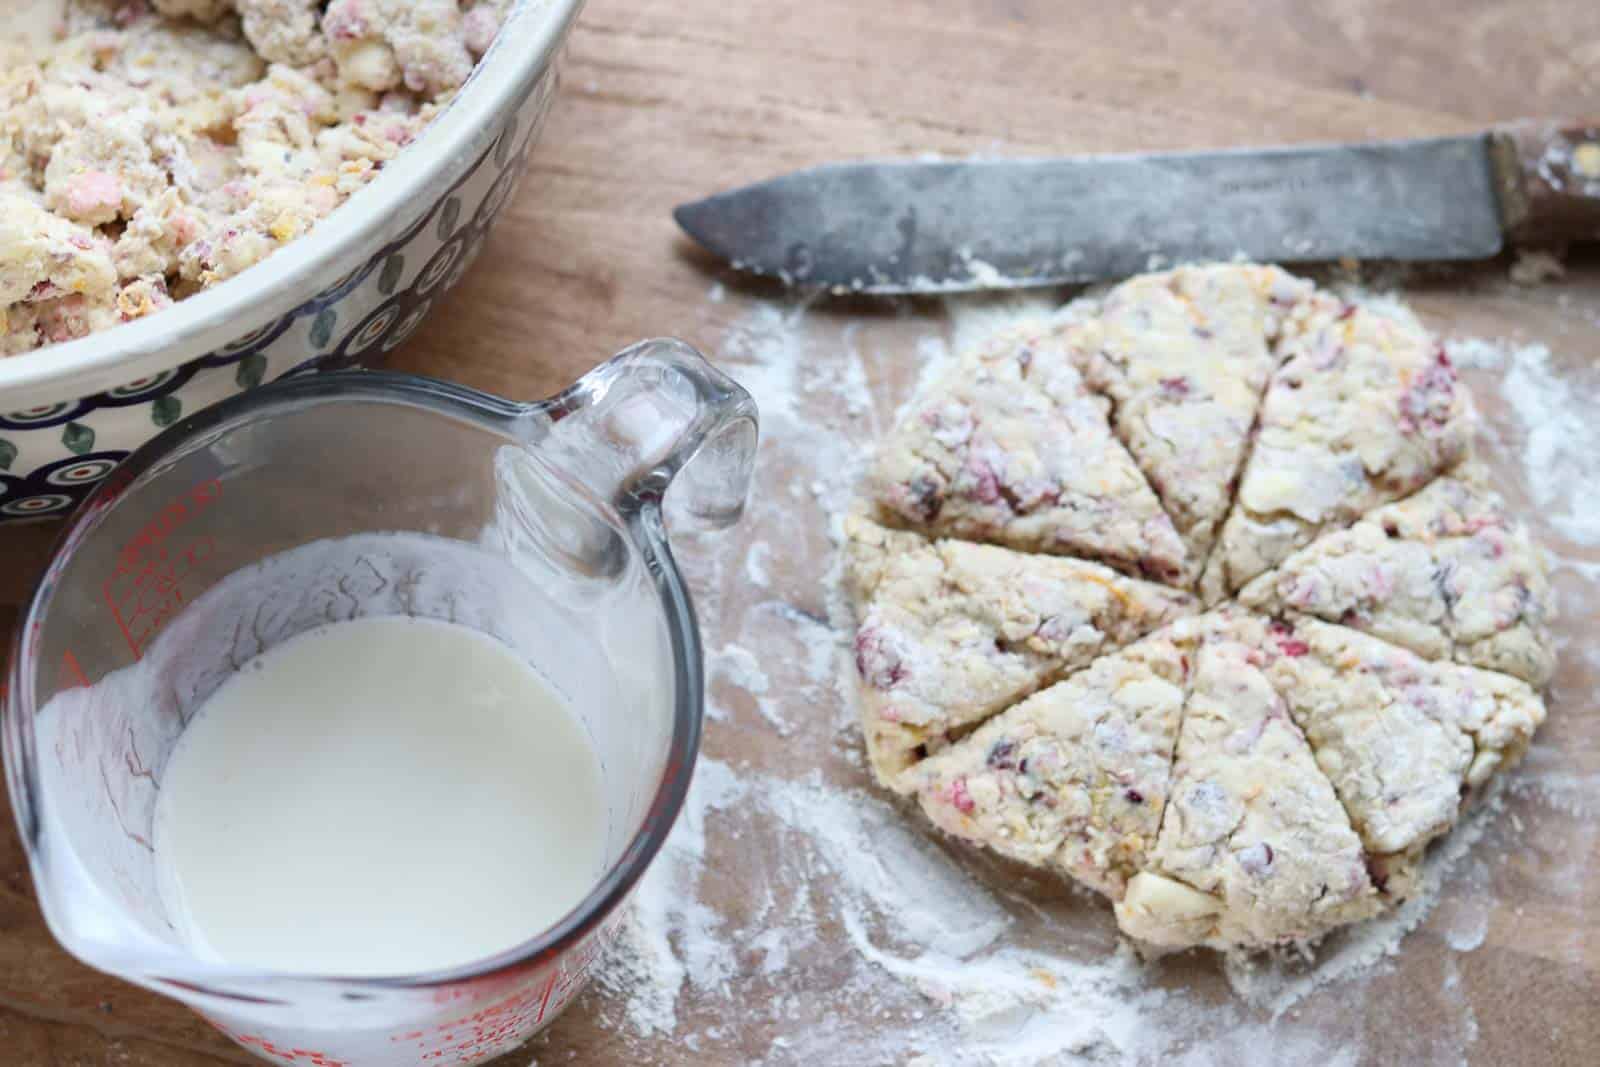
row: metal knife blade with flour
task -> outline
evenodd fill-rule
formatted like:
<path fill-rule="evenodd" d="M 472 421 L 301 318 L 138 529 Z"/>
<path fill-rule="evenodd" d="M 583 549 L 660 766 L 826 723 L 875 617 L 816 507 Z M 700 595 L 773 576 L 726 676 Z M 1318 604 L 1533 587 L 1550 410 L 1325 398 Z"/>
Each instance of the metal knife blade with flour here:
<path fill-rule="evenodd" d="M 1334 145 L 1008 161 L 847 163 L 804 170 L 681 206 L 674 215 L 691 238 L 735 266 L 796 284 L 883 294 L 1025 287 L 1116 278 L 1185 261 L 1243 258 L 1284 263 L 1341 259 L 1466 260 L 1492 257 L 1508 243 L 1600 240 L 1600 124 L 1524 122 L 1460 137 Z"/>

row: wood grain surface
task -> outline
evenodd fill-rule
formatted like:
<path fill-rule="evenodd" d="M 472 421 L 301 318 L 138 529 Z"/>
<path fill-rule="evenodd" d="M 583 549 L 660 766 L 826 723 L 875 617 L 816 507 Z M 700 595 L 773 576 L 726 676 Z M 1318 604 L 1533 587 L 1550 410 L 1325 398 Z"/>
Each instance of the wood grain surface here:
<path fill-rule="evenodd" d="M 633 339 L 667 333 L 705 344 L 750 302 L 775 293 L 710 265 L 673 227 L 674 204 L 791 168 L 843 158 L 924 153 L 1005 155 L 1238 145 L 1456 133 L 1519 116 L 1600 114 L 1600 5 L 1590 0 L 1226 0 L 1110 4 L 1076 0 L 591 0 L 571 42 L 560 99 L 516 201 L 508 205 L 480 261 L 392 361 L 395 368 L 453 379 L 519 399 L 546 395 Z M 251 1062 L 181 1006 L 85 969 L 58 949 L 41 920 L 9 812 L 0 812 L 0 1062 L 21 1067 L 109 1064 L 172 1067 Z M 1429 320 L 1447 320 L 1460 333 L 1600 348 L 1600 258 L 1575 256 L 1565 281 L 1528 289 L 1508 284 L 1504 263 L 1410 287 L 1408 297 Z M 1481 1013 L 1472 1063 L 1593 1063 L 1600 1024 L 1573 1018 L 1560 1042 L 1527 1033 L 1510 990 L 1503 1010 Z M 639 1059 L 598 1027 L 592 992 L 530 1048 L 500 1062 L 636 1063 Z M 55 531 L 46 526 L 0 529 L 0 632 L 8 637 Z M 1550 972 L 1532 964 L 1519 981 L 1530 997 L 1547 982 L 1588 987 L 1593 1008 L 1600 970 L 1591 929 L 1585 966 Z M 662 1062 L 741 1062 L 761 1055 L 761 1039 L 753 1034 L 722 1052 L 689 1059 L 663 1046 Z M 872 305 L 825 304 L 821 314 L 873 316 Z M 1567 921 L 1554 914 L 1528 917 L 1528 928 Z M 720 281 L 728 297 L 713 305 L 707 292 Z"/>

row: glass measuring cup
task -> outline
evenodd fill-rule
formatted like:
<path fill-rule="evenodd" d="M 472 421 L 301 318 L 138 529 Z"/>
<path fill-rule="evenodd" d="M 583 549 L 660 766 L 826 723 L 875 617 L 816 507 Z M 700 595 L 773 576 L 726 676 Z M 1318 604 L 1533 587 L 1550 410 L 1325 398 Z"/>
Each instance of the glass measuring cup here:
<path fill-rule="evenodd" d="M 524 405 L 427 378 L 360 372 L 308 377 L 249 392 L 177 424 L 130 457 L 75 515 L 18 631 L 3 708 L 7 781 L 45 916 L 57 940 L 89 965 L 184 1001 L 242 1045 L 272 1063 L 327 1066 L 474 1064 L 514 1047 L 550 1021 L 574 995 L 621 918 L 620 906 L 660 846 L 681 807 L 698 746 L 703 700 L 702 654 L 693 609 L 667 543 L 661 504 L 669 484 L 687 517 L 717 528 L 737 521 L 748 489 L 758 431 L 750 396 L 681 342 L 653 340 L 630 348 L 548 401 Z M 151 825 L 166 758 L 200 703 L 243 662 L 304 630 L 333 621 L 398 613 L 450 620 L 496 636 L 527 657 L 570 700 L 597 751 L 608 803 L 605 871 L 583 901 L 553 927 L 489 959 L 447 971 L 379 979 L 263 972 L 202 959 L 179 938 L 159 894 Z M 450 863 L 449 855 L 427 855 L 418 864 Z"/>

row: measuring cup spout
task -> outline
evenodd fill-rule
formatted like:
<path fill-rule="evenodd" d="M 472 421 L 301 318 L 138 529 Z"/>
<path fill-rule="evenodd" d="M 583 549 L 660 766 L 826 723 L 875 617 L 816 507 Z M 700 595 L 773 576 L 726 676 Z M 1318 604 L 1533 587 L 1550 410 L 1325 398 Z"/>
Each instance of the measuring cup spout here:
<path fill-rule="evenodd" d="M 648 505 L 658 506 L 670 485 L 677 484 L 684 512 L 708 528 L 724 528 L 739 521 L 750 488 L 758 438 L 758 411 L 751 395 L 687 344 L 669 338 L 638 342 L 588 373 L 549 403 L 544 414 L 555 423 L 549 434 L 561 444 L 562 453 L 582 469 L 574 471 L 594 494 L 608 501 L 626 516 Z"/>

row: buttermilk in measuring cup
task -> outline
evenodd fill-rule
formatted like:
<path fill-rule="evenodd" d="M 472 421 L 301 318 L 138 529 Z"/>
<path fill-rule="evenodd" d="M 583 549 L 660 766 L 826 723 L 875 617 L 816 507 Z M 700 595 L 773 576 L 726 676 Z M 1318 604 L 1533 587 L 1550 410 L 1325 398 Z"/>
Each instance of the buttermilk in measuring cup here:
<path fill-rule="evenodd" d="M 598 759 L 572 709 L 534 667 L 497 639 L 463 626 L 431 619 L 389 615 L 337 622 L 306 631 L 252 659 L 205 700 L 173 750 L 164 774 L 153 827 L 158 883 L 170 917 L 196 954 L 234 965 L 358 977 L 441 971 L 491 956 L 552 925 L 579 903 L 605 868 L 605 807 Z"/>

